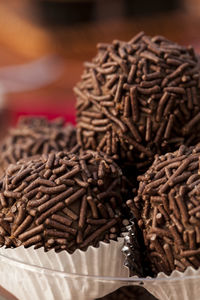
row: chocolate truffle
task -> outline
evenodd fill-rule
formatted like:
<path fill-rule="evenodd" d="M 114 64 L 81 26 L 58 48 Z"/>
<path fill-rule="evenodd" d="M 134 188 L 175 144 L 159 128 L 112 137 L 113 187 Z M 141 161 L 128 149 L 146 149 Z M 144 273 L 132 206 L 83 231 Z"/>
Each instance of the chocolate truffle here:
<path fill-rule="evenodd" d="M 3 140 L 0 146 L 0 171 L 2 172 L 10 163 L 14 163 L 23 158 L 38 155 L 36 154 L 48 153 L 52 151 L 62 151 L 60 150 L 70 151 L 76 144 L 76 131 L 74 127 L 70 124 L 64 125 L 64 120 L 60 118 L 49 121 L 43 117 L 21 117 L 18 122 L 17 127 L 10 129 L 8 136 Z"/>
<path fill-rule="evenodd" d="M 200 265 L 200 174 L 199 169 L 200 143 L 197 146 L 189 148 L 183 145 L 176 152 L 166 154 L 163 156 L 157 156 L 153 164 L 145 174 L 139 177 L 140 183 L 138 193 L 133 202 L 129 200 L 127 203 L 135 215 L 138 219 L 138 224 L 143 233 L 148 259 L 152 267 L 154 274 L 162 271 L 169 275 L 173 270 L 184 271 L 189 265 L 197 269 Z"/>
<path fill-rule="evenodd" d="M 172 42 L 161 36 L 150 37 L 141 32 L 127 42 L 115 40 L 110 44 L 101 43 L 97 45 L 98 53 L 91 62 L 86 62 L 81 82 L 78 83 L 74 89 L 77 99 L 77 135 L 78 143 L 85 149 L 101 150 L 124 163 L 131 164 L 141 171 L 151 163 L 156 153 L 163 154 L 169 151 L 174 151 L 183 143 L 187 145 L 195 144 L 199 140 L 200 118 L 200 101 L 199 97 L 200 77 L 198 62 L 198 58 L 192 47 L 185 47 Z"/>
<path fill-rule="evenodd" d="M 19 162 L 8 167 L 1 181 L 0 200 L 1 207 L 0 214 L 0 244 L 9 247 L 16 247 L 20 245 L 27 247 L 34 245 L 35 248 L 42 247 L 47 251 L 53 248 L 56 251 L 66 250 L 71 253 L 78 248 L 85 251 L 89 245 L 98 246 L 99 241 L 109 242 L 112 239 L 117 240 L 127 220 L 122 219 L 123 202 L 122 195 L 124 187 L 121 169 L 109 158 L 104 154 L 98 153 L 91 151 L 86 151 L 78 155 L 62 152 L 52 153 L 45 155 L 38 159 L 31 159 L 25 163 Z"/>

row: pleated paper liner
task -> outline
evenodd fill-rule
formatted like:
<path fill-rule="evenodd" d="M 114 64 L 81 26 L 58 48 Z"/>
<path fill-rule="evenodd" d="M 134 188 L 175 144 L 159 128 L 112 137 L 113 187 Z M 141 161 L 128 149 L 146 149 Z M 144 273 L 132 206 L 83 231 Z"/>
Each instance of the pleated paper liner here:
<path fill-rule="evenodd" d="M 16 296 L 20 300 L 52 300 L 56 299 L 63 300 L 88 300 L 98 298 L 110 293 L 115 290 L 124 285 L 124 281 L 113 280 L 110 278 L 115 277 L 128 279 L 128 270 L 124 265 L 124 257 L 121 251 L 123 244 L 123 238 L 119 238 L 118 241 L 111 240 L 109 244 L 101 242 L 98 248 L 90 246 L 86 251 L 76 250 L 72 255 L 64 251 L 57 253 L 53 250 L 46 252 L 41 248 L 36 250 L 32 247 L 26 249 L 22 246 L 14 249 L 10 249 L 0 248 L 0 285 Z"/>

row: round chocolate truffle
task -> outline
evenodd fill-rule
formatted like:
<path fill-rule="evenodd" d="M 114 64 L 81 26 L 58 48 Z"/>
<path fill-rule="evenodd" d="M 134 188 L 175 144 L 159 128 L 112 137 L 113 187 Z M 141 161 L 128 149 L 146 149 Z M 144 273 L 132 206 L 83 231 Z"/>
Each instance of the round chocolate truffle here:
<path fill-rule="evenodd" d="M 0 244 L 9 247 L 16 247 L 20 245 L 27 247 L 34 245 L 35 248 L 42 247 L 47 251 L 51 249 L 58 251 L 65 250 L 71 253 L 78 248 L 85 251 L 89 245 L 98 246 L 99 241 L 109 242 L 112 239 L 116 240 L 122 231 L 124 220 L 122 217 L 123 203 L 122 194 L 124 189 L 122 172 L 120 168 L 109 158 L 104 154 L 98 153 L 91 151 L 87 151 L 77 155 L 63 152 L 51 153 L 40 158 L 36 159 L 31 159 L 23 164 L 19 162 L 8 167 L 1 181 L 0 200 L 1 209 L 0 216 Z"/>
<path fill-rule="evenodd" d="M 40 154 L 44 154 L 48 153 L 52 151 L 62 151 L 60 150 L 68 151 L 72 150 L 73 147 L 77 145 L 76 140 L 76 131 L 74 127 L 70 124 L 64 125 L 64 120 L 60 118 L 49 121 L 43 117 L 21 117 L 18 122 L 16 128 L 12 128 L 9 132 L 7 137 L 3 140 L 0 146 L 0 171 L 2 172 L 10 163 L 14 163 L 23 158 L 34 156 Z"/>
<path fill-rule="evenodd" d="M 157 156 L 153 164 L 145 174 L 139 177 L 140 183 L 138 193 L 133 202 L 129 200 L 127 203 L 135 215 L 138 219 L 138 224 L 143 233 L 148 259 L 152 267 L 154 274 L 162 271 L 169 275 L 173 270 L 184 271 L 189 265 L 197 269 L 200 265 L 200 174 L 199 169 L 200 143 L 197 146 L 188 148 L 182 145 L 176 152 L 166 154 L 163 156 Z"/>
<path fill-rule="evenodd" d="M 195 144 L 199 138 L 198 133 L 200 126 L 200 101 L 199 97 L 200 77 L 198 62 L 198 58 L 192 47 L 184 47 L 172 42 L 161 36 L 148 37 L 142 31 L 128 42 L 115 40 L 110 44 L 97 44 L 98 52 L 95 58 L 90 62 L 85 62 L 85 69 L 80 81 L 74 89 L 77 99 L 77 135 L 78 143 L 85 149 L 100 150 L 125 163 L 134 165 L 137 169 L 142 170 L 151 163 L 156 153 L 163 154 L 169 151 L 174 151 L 183 143 L 187 145 Z M 193 128 L 197 129 L 195 133 Z"/>

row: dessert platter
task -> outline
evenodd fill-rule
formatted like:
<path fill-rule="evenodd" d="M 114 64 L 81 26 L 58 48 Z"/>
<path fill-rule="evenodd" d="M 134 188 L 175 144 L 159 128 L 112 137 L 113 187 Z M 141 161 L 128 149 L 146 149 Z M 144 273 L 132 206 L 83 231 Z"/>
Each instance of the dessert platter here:
<path fill-rule="evenodd" d="M 162 36 L 149 37 L 142 31 L 127 42 L 115 40 L 111 43 L 98 43 L 97 54 L 91 61 L 84 64 L 84 70 L 80 80 L 74 88 L 76 98 L 77 123 L 75 127 L 58 119 L 50 121 L 43 117 L 38 118 L 32 117 L 21 118 L 15 128 L 11 128 L 7 136 L 0 144 L 0 284 L 20 300 L 33 299 L 84 299 L 90 300 L 102 297 L 124 286 L 141 286 L 157 298 L 162 300 L 173 299 L 199 299 L 200 285 L 200 139 L 200 78 L 199 57 L 191 46 L 182 46 Z"/>

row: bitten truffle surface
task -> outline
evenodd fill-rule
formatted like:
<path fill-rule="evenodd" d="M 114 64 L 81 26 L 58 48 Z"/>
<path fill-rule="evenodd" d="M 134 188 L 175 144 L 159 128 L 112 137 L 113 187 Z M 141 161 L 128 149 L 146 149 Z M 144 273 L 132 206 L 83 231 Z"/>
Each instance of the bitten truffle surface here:
<path fill-rule="evenodd" d="M 13 164 L 8 167 L 1 182 L 0 199 L 0 246 L 15 247 L 22 245 L 28 247 L 33 245 L 37 248 L 42 247 L 47 251 L 51 249 L 58 251 L 65 250 L 71 253 L 77 249 L 86 250 L 89 245 L 98 246 L 99 241 L 109 242 L 112 239 L 116 240 L 122 231 L 123 223 L 122 214 L 121 210 L 123 206 L 122 192 L 124 188 L 123 185 L 123 178 L 121 170 L 113 161 L 104 154 L 98 153 L 91 151 L 86 151 L 78 155 L 61 152 L 44 155 L 40 158 L 36 159 L 31 159 L 23 163 Z"/>
<path fill-rule="evenodd" d="M 72 150 L 73 147 L 77 145 L 76 140 L 76 129 L 70 124 L 64 125 L 64 120 L 60 118 L 49 121 L 44 117 L 21 117 L 18 122 L 16 127 L 10 129 L 7 137 L 1 142 L 0 149 L 0 173 L 11 163 L 15 163 L 20 159 L 28 157 L 37 155 L 50 153 L 52 151 L 62 151 L 60 150 L 68 151 Z"/>
<path fill-rule="evenodd" d="M 181 46 L 161 36 L 150 37 L 141 32 L 128 42 L 115 40 L 110 44 L 97 44 L 98 52 L 91 62 L 86 62 L 84 71 L 80 81 L 74 89 L 77 99 L 77 136 L 78 142 L 84 149 L 101 150 L 124 163 L 133 165 L 142 172 L 152 161 L 156 153 L 163 154 L 167 152 L 176 150 L 181 144 L 194 145 L 199 139 L 198 129 L 194 134 L 194 128 L 200 128 L 200 89 L 200 76 L 197 56 L 192 47 Z"/>
<path fill-rule="evenodd" d="M 127 203 L 138 220 L 138 224 L 143 233 L 144 241 L 146 247 L 147 257 L 154 273 L 162 272 L 169 274 L 174 270 L 178 270 L 182 272 L 189 266 L 196 268 L 200 267 L 200 174 L 199 169 L 200 143 L 197 146 L 188 148 L 182 145 L 176 152 L 167 154 L 156 158 L 153 164 L 145 174 L 139 177 L 140 183 L 138 193 L 133 202 L 129 201 Z"/>

